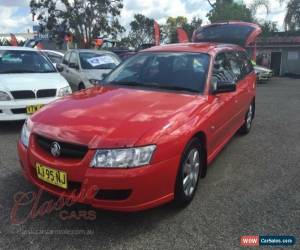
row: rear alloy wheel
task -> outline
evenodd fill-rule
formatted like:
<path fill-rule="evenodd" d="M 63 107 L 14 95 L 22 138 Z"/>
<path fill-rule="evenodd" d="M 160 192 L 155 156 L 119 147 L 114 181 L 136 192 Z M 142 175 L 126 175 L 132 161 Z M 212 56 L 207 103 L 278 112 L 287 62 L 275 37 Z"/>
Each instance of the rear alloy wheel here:
<path fill-rule="evenodd" d="M 182 158 L 181 163 L 177 177 L 175 191 L 175 197 L 174 201 L 177 206 L 184 206 L 190 203 L 194 196 L 198 183 L 199 177 L 201 176 L 201 172 L 203 168 L 203 153 L 201 141 L 197 138 L 193 138 L 188 145 L 185 150 Z"/>
<path fill-rule="evenodd" d="M 240 129 L 240 133 L 244 135 L 249 133 L 251 129 L 254 116 L 255 108 L 253 101 L 250 105 L 245 117 L 245 121 L 243 125 Z"/>

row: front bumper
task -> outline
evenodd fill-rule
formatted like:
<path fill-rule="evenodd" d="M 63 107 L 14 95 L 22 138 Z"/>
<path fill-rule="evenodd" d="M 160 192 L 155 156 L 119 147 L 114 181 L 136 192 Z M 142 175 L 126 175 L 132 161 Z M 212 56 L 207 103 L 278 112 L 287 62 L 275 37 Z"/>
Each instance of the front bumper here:
<path fill-rule="evenodd" d="M 19 100 L 1 101 L 0 104 L 0 121 L 26 120 L 29 115 L 26 112 L 26 108 L 27 106 L 36 105 L 45 105 L 59 98 L 57 97 L 52 97 L 50 98 L 29 99 L 25 100 Z"/>
<path fill-rule="evenodd" d="M 91 159 L 95 151 L 90 150 L 81 161 L 60 160 L 50 157 L 42 150 L 35 147 L 31 147 L 27 150 L 20 141 L 18 147 L 19 156 L 24 175 L 27 179 L 38 187 L 48 192 L 58 196 L 88 204 L 96 208 L 120 211 L 139 211 L 155 207 L 173 200 L 175 183 L 180 157 L 176 157 L 154 164 L 142 167 L 129 169 L 96 169 L 88 167 Z M 38 162 L 52 168 L 58 169 L 66 172 L 68 176 L 68 181 L 73 184 L 76 183 L 76 191 L 71 188 L 66 190 L 46 183 L 37 178 L 35 167 L 36 162 Z M 108 191 L 112 193 L 125 191 L 129 191 L 125 197 L 113 199 L 97 195 L 103 192 Z M 89 193 L 85 196 L 82 191 Z"/>

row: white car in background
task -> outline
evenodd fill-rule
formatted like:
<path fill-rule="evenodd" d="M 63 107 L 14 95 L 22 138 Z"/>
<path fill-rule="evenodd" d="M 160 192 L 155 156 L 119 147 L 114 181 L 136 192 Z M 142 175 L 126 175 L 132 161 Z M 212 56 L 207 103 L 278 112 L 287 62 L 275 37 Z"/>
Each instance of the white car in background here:
<path fill-rule="evenodd" d="M 72 92 L 68 82 L 60 75 L 47 57 L 41 52 L 35 49 L 22 47 L 0 47 L 0 121 L 15 120 L 23 120 L 43 106 L 59 98 L 69 94 Z"/>
<path fill-rule="evenodd" d="M 107 74 L 113 69 L 119 65 L 121 61 L 119 57 L 115 54 L 111 52 L 107 51 L 95 50 L 87 50 L 81 49 L 79 50 L 69 50 L 64 56 L 62 64 L 58 64 L 57 68 L 65 78 L 75 90 L 79 90 L 97 85 L 104 77 Z"/>
<path fill-rule="evenodd" d="M 266 81 L 270 80 L 273 75 L 273 71 L 271 69 L 255 64 L 253 66 L 256 74 L 257 76 L 257 80 L 260 82 Z"/>
<path fill-rule="evenodd" d="M 63 53 L 57 51 L 51 50 L 40 50 L 48 57 L 55 67 L 57 66 L 55 65 L 62 63 L 62 62 L 64 55 Z"/>

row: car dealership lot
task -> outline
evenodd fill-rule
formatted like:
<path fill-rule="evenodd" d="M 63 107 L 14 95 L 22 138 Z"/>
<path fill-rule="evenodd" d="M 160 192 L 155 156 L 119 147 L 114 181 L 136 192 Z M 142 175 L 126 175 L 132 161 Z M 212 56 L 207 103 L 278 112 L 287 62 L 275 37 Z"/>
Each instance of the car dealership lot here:
<path fill-rule="evenodd" d="M 168 205 L 144 212 L 128 214 L 96 210 L 96 218 L 86 217 L 78 220 L 64 217 L 62 220 L 60 212 L 54 212 L 34 219 L 30 218 L 21 225 L 13 225 L 11 220 L 20 220 L 26 217 L 33 204 L 24 205 L 17 210 L 17 218 L 13 216 L 14 196 L 19 192 L 37 191 L 36 189 L 23 178 L 17 158 L 16 145 L 22 123 L 0 123 L 0 248 L 20 248 L 45 249 L 62 248 L 79 249 L 86 248 L 95 249 L 104 248 L 119 249 L 124 248 L 145 249 L 149 248 L 156 249 L 174 248 L 179 249 L 193 248 L 204 249 L 239 249 L 239 238 L 243 235 L 294 235 L 299 243 L 300 229 L 300 129 L 300 80 L 275 78 L 266 84 L 258 85 L 256 104 L 256 116 L 253 129 L 248 136 L 243 137 L 236 135 L 208 169 L 207 177 L 201 180 L 194 200 L 186 209 L 179 211 Z M 91 207 L 83 205 L 74 205 L 63 209 L 69 216 L 73 211 L 78 216 L 80 212 L 93 211 Z M 44 193 L 39 204 L 56 198 Z"/>

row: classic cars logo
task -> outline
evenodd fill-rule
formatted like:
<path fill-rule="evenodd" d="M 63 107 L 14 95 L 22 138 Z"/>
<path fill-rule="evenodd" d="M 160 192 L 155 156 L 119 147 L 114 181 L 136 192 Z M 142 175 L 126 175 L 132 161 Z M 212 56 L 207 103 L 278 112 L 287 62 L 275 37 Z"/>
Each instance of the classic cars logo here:
<path fill-rule="evenodd" d="M 61 154 L 61 147 L 59 143 L 57 142 L 53 142 L 50 147 L 51 153 L 54 157 L 59 157 Z"/>
<path fill-rule="evenodd" d="M 88 188 L 83 188 L 79 191 L 79 194 L 75 188 L 66 198 L 64 192 L 56 199 L 51 199 L 44 202 L 42 198 L 43 190 L 39 188 L 38 192 L 33 191 L 29 192 L 17 192 L 14 196 L 14 204 L 11 210 L 10 214 L 11 224 L 22 224 L 26 223 L 30 219 L 35 219 L 35 218 L 50 214 L 55 211 L 59 213 L 59 218 L 63 220 L 96 220 L 96 211 L 92 210 L 78 210 L 68 209 L 76 203 L 82 203 L 86 200 L 92 199 L 98 189 L 98 187 L 94 185 Z M 83 187 L 88 183 L 85 180 L 83 183 Z M 27 209 L 27 211 L 24 216 L 24 209 Z"/>

